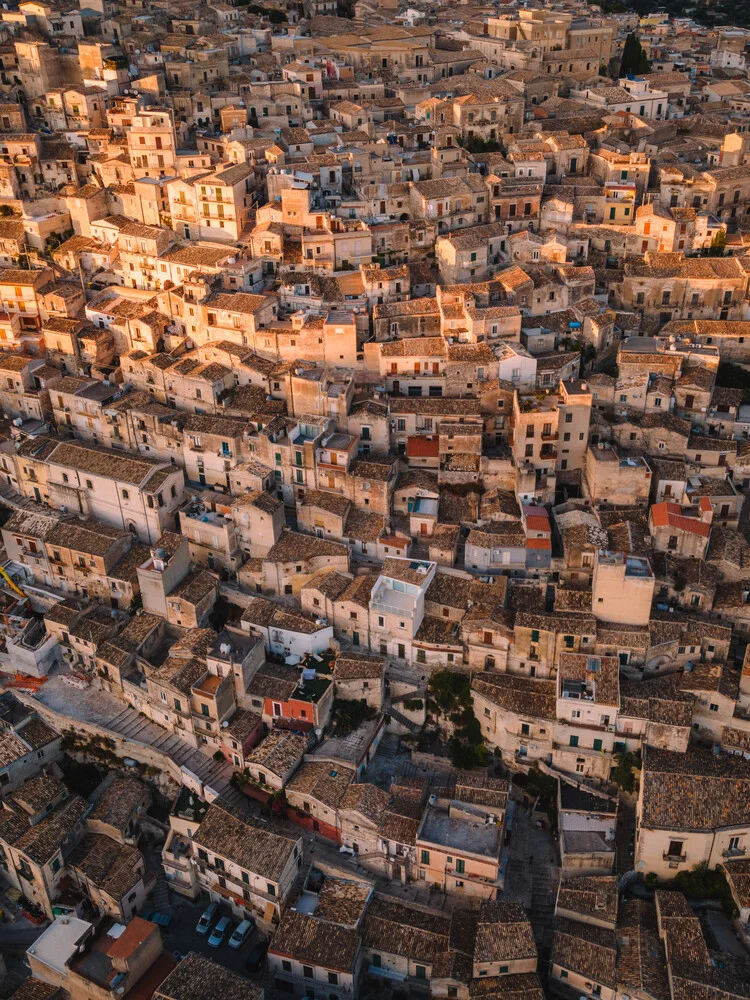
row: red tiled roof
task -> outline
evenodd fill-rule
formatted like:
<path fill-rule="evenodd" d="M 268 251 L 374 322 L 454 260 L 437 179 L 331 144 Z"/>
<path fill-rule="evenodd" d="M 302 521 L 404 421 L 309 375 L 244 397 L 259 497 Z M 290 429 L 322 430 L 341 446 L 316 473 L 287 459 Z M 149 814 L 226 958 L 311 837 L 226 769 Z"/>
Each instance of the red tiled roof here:
<path fill-rule="evenodd" d="M 526 547 L 530 549 L 547 550 L 551 550 L 551 540 L 547 538 L 531 538 L 526 540 Z"/>
<path fill-rule="evenodd" d="M 153 932 L 156 925 L 136 915 L 127 925 L 125 931 L 109 945 L 106 951 L 110 958 L 126 958 L 131 956 Z"/>
<path fill-rule="evenodd" d="M 410 540 L 401 536 L 387 535 L 380 538 L 380 542 L 386 545 L 391 545 L 395 547 L 406 548 Z"/>
<path fill-rule="evenodd" d="M 409 437 L 407 441 L 407 457 L 439 457 L 439 440 L 437 436 L 418 436 Z"/>
<path fill-rule="evenodd" d="M 696 518 L 682 515 L 680 505 L 670 502 L 662 502 L 651 506 L 651 518 L 655 527 L 671 527 L 707 538 L 710 533 L 710 524 Z"/>
<path fill-rule="evenodd" d="M 538 514 L 526 516 L 526 524 L 527 530 L 551 532 L 550 522 L 546 516 Z"/>

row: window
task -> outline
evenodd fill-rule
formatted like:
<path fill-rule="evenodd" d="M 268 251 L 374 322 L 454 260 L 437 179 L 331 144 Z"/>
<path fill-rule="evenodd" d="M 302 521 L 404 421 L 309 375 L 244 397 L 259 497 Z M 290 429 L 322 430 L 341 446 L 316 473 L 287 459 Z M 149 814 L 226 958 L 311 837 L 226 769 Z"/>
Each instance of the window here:
<path fill-rule="evenodd" d="M 602 749 L 603 744 L 601 739 L 594 739 L 593 744 L 593 749 L 596 751 L 601 751 Z"/>
<path fill-rule="evenodd" d="M 307 965 L 303 965 L 302 970 L 303 976 L 310 979 L 314 978 L 313 968 Z"/>
<path fill-rule="evenodd" d="M 129 494 L 128 490 L 124 489 L 120 492 L 123 500 L 128 500 L 129 498 Z"/>
<path fill-rule="evenodd" d="M 416 978 L 421 979 L 426 979 L 426 967 L 421 965 L 415 965 L 415 974 Z"/>
<path fill-rule="evenodd" d="M 465 861 L 462 859 L 456 859 L 456 874 L 465 874 Z"/>
<path fill-rule="evenodd" d="M 572 747 L 578 747 L 579 743 L 579 737 L 576 735 L 571 735 L 569 739 L 570 739 L 569 745 Z"/>
<path fill-rule="evenodd" d="M 679 858 L 683 856 L 683 841 L 672 840 L 669 842 L 668 853 L 667 851 L 669 857 Z"/>
<path fill-rule="evenodd" d="M 276 897 L 276 889 L 275 884 L 267 883 L 267 893 L 269 896 Z"/>
<path fill-rule="evenodd" d="M 711 712 L 718 712 L 719 710 L 719 705 L 714 703 L 711 703 L 709 707 Z"/>
<path fill-rule="evenodd" d="M 430 862 L 430 855 L 429 851 L 425 850 L 421 850 L 420 863 L 427 866 Z"/>
<path fill-rule="evenodd" d="M 531 735 L 530 734 L 530 725 L 526 723 L 523 723 L 521 727 L 521 731 L 522 735 L 527 736 Z"/>
<path fill-rule="evenodd" d="M 328 980 L 329 985 L 338 985 L 338 974 L 334 972 L 328 972 L 327 974 Z"/>

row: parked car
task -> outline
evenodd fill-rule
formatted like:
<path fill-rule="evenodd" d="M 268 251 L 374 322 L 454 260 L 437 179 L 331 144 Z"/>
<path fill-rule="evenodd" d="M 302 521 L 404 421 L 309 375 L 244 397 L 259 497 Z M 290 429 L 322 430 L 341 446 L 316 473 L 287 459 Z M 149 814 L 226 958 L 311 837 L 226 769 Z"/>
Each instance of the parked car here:
<path fill-rule="evenodd" d="M 213 924 L 218 912 L 218 903 L 212 902 L 206 909 L 201 916 L 196 926 L 196 933 L 203 935 L 207 934 Z"/>
<path fill-rule="evenodd" d="M 223 943 L 232 925 L 229 917 L 222 917 L 215 926 L 208 940 L 208 945 L 217 949 Z"/>
<path fill-rule="evenodd" d="M 250 973 L 258 974 L 261 970 L 263 966 L 268 948 L 268 942 L 258 939 L 252 946 L 248 953 L 246 961 L 246 968 Z"/>
<path fill-rule="evenodd" d="M 229 946 L 236 949 L 242 948 L 253 934 L 255 927 L 254 922 L 246 919 L 240 922 L 229 939 Z"/>

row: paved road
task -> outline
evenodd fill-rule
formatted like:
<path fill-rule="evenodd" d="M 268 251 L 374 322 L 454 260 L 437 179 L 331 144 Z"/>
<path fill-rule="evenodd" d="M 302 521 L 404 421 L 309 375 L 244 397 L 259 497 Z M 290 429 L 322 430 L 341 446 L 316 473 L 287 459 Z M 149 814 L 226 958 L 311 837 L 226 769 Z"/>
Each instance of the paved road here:
<path fill-rule="evenodd" d="M 0 925 L 0 952 L 5 954 L 18 953 L 25 953 L 29 946 L 35 942 L 45 928 L 31 925 L 29 921 L 22 918 L 13 923 L 3 921 Z"/>

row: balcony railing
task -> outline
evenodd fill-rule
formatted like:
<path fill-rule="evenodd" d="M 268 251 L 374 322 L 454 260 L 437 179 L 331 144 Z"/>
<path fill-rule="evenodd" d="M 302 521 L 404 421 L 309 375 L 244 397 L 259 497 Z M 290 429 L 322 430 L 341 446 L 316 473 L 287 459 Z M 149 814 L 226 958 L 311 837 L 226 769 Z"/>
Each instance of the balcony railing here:
<path fill-rule="evenodd" d="M 672 864 L 677 864 L 686 862 L 686 854 L 679 854 L 677 855 L 665 853 L 663 855 L 663 860 Z"/>
<path fill-rule="evenodd" d="M 722 853 L 723 858 L 737 858 L 744 857 L 746 853 L 746 847 L 736 847 L 734 848 L 726 848 Z"/>
<path fill-rule="evenodd" d="M 412 609 L 392 605 L 376 600 L 371 600 L 371 607 L 374 611 L 387 613 L 401 616 L 402 617 L 412 617 L 414 613 Z"/>

